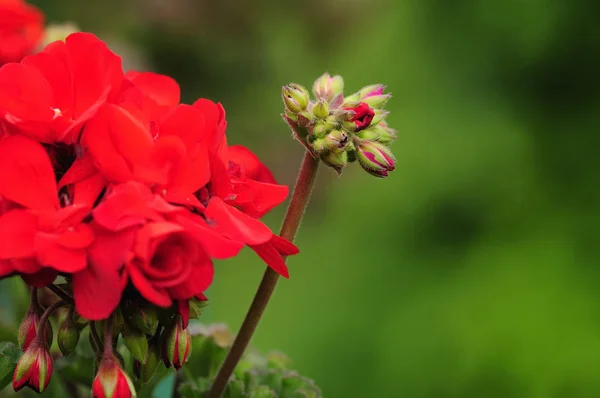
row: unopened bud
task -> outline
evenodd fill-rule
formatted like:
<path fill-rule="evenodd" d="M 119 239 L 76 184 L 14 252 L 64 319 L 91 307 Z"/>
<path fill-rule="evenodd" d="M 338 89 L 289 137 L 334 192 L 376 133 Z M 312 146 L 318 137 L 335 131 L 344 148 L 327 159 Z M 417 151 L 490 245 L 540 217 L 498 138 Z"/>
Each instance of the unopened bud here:
<path fill-rule="evenodd" d="M 334 168 L 339 175 L 348 162 L 348 152 L 341 150 L 336 151 L 328 151 L 321 155 L 321 159 L 324 163 L 330 167 Z"/>
<path fill-rule="evenodd" d="M 44 391 L 48 385 L 50 381 L 53 369 L 52 358 L 47 348 L 37 339 L 35 339 L 21 357 L 18 362 L 13 377 L 13 387 L 16 392 L 25 387 L 29 387 L 35 392 L 40 393 Z"/>
<path fill-rule="evenodd" d="M 375 113 L 373 118 L 370 124 L 374 126 L 380 123 L 385 120 L 390 113 L 391 112 L 380 109 L 375 109 L 374 112 Z"/>
<path fill-rule="evenodd" d="M 151 305 L 147 305 L 140 307 L 134 303 L 129 303 L 123 307 L 123 316 L 125 324 L 151 336 L 155 334 L 159 323 L 157 309 Z"/>
<path fill-rule="evenodd" d="M 363 99 L 362 101 L 374 109 L 383 108 L 391 97 L 392 97 L 391 94 L 383 94 L 381 95 L 374 95 Z"/>
<path fill-rule="evenodd" d="M 127 348 L 131 353 L 135 359 L 143 363 L 146 359 L 148 352 L 148 337 L 142 332 L 136 329 L 126 326 L 125 326 L 122 333 L 125 344 Z"/>
<path fill-rule="evenodd" d="M 321 99 L 315 103 L 312 109 L 312 113 L 316 118 L 320 119 L 324 119 L 328 117 L 329 115 L 329 106 L 327 102 L 325 100 Z"/>
<path fill-rule="evenodd" d="M 149 343 L 147 354 L 145 362 L 140 361 L 136 360 L 134 363 L 134 371 L 135 375 L 138 379 L 144 383 L 148 383 L 156 372 L 161 361 L 160 344 L 160 339 L 157 337 L 152 339 Z"/>
<path fill-rule="evenodd" d="M 172 326 L 164 331 L 161 337 L 162 343 L 162 358 L 164 363 L 167 368 L 174 366 L 176 370 L 179 370 L 187 360 L 190 354 L 191 348 L 191 338 L 188 329 L 183 327 L 182 317 L 178 315 Z"/>
<path fill-rule="evenodd" d="M 43 312 L 37 301 L 33 301 L 30 305 L 28 310 L 18 330 L 18 341 L 19 345 L 23 351 L 26 351 L 38 333 L 40 328 L 40 320 Z M 49 346 L 52 342 L 53 336 L 53 331 L 50 322 L 46 322 L 44 329 L 45 339 Z"/>
<path fill-rule="evenodd" d="M 129 377 L 121 367 L 118 361 L 114 357 L 110 356 L 102 359 L 98 372 L 92 384 L 92 398 L 129 398 L 136 397 L 135 389 Z"/>
<path fill-rule="evenodd" d="M 80 330 L 77 325 L 72 319 L 70 312 L 60 326 L 58 333 L 57 340 L 58 346 L 63 355 L 67 356 L 74 352 L 76 348 L 79 341 L 80 335 Z"/>
<path fill-rule="evenodd" d="M 332 130 L 324 139 L 324 143 L 325 147 L 329 150 L 340 150 L 345 148 L 349 144 L 349 139 L 348 134 L 344 132 L 339 130 Z"/>
<path fill-rule="evenodd" d="M 357 140 L 356 147 L 356 155 L 359 162 L 363 169 L 372 175 L 382 178 L 387 177 L 389 171 L 393 171 L 395 168 L 395 159 L 390 149 L 386 146 L 375 141 L 369 141 Z"/>
<path fill-rule="evenodd" d="M 293 113 L 298 113 L 305 109 L 308 106 L 309 96 L 307 89 L 298 84 L 292 83 L 282 88 L 282 96 L 286 109 Z"/>
<path fill-rule="evenodd" d="M 376 125 L 371 127 L 365 130 L 363 130 L 357 133 L 358 137 L 364 140 L 376 141 L 383 144 L 388 144 L 394 141 L 397 137 L 395 130 L 388 127 L 387 126 L 384 121 Z"/>
<path fill-rule="evenodd" d="M 342 77 L 337 75 L 332 77 L 327 72 L 320 77 L 316 80 L 313 86 L 313 92 L 316 97 L 324 100 L 328 102 L 332 100 L 334 97 L 343 92 L 344 86 L 344 82 Z"/>
<path fill-rule="evenodd" d="M 364 87 L 360 90 L 359 90 L 357 94 L 358 94 L 359 100 L 363 101 L 367 98 L 374 96 L 377 96 L 382 95 L 385 88 L 385 86 L 381 84 L 372 84 L 374 85 L 369 85 Z"/>

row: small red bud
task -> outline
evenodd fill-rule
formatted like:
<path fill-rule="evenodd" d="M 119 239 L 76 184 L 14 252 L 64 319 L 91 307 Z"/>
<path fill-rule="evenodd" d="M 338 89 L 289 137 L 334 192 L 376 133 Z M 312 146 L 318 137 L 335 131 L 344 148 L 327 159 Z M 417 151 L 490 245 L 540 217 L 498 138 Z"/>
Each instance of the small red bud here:
<path fill-rule="evenodd" d="M 163 332 L 162 339 L 162 353 L 163 361 L 166 367 L 174 366 L 176 370 L 179 370 L 187 360 L 190 354 L 191 348 L 191 339 L 188 329 L 183 327 L 183 322 L 182 317 L 178 315 L 174 324 Z"/>
<path fill-rule="evenodd" d="M 30 345 L 18 362 L 13 377 L 13 387 L 16 392 L 25 387 L 29 387 L 36 392 L 40 393 L 44 391 L 50 382 L 53 367 L 52 358 L 47 348 L 36 339 Z"/>
<path fill-rule="evenodd" d="M 18 341 L 19 345 L 23 351 L 26 351 L 36 336 L 40 327 L 40 321 L 43 311 L 37 302 L 32 302 L 19 328 L 18 335 Z M 51 323 L 46 321 L 46 326 L 44 331 L 45 335 L 45 340 L 49 345 L 52 343 L 53 333 Z"/>
<path fill-rule="evenodd" d="M 118 361 L 112 356 L 102 358 L 97 375 L 92 384 L 92 398 L 129 398 L 136 397 L 136 393 L 130 378 L 121 367 Z"/>

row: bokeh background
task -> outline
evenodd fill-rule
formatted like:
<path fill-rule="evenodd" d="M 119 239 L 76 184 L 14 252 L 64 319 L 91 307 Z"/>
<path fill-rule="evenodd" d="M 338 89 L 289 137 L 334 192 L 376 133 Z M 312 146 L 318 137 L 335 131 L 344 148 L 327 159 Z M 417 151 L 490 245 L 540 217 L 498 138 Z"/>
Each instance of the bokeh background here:
<path fill-rule="evenodd" d="M 373 179 L 354 164 L 339 179 L 331 169 L 321 169 L 316 190 L 297 242 L 303 253 L 289 261 L 292 279 L 281 282 L 252 343 L 262 351 L 281 350 L 292 356 L 297 370 L 317 381 L 326 397 L 485 398 L 583 398 L 600 396 L 599 194 L 600 102 L 600 3 L 592 1 L 345 0 L 249 1 L 221 0 L 35 1 L 52 22 L 74 21 L 84 30 L 94 32 L 124 57 L 127 67 L 166 73 L 179 80 L 186 103 L 203 96 L 223 103 L 228 113 L 230 143 L 244 143 L 264 159 L 281 183 L 292 184 L 303 152 L 281 119 L 280 86 L 293 81 L 308 86 L 324 71 L 343 75 L 349 92 L 371 83 L 385 83 L 393 94 L 388 121 L 400 136 L 393 147 L 398 159 L 397 170 L 386 180 Z M 239 259 L 219 263 L 204 321 L 225 323 L 237 331 L 265 267 L 252 253 L 245 252 Z M 0 283 L 3 324 L 20 310 L 8 294 L 16 281 Z M 278 229 L 284 207 L 265 218 L 272 228 Z"/>

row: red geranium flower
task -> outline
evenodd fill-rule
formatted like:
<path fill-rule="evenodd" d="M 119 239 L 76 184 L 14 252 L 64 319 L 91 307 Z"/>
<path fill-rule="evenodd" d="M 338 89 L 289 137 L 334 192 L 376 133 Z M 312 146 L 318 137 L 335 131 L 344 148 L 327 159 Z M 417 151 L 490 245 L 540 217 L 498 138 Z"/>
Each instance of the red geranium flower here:
<path fill-rule="evenodd" d="M 19 62 L 22 58 L 31 53 L 41 40 L 43 35 L 44 16 L 37 8 L 28 4 L 21 0 L 2 0 L 0 3 L 0 65 L 10 62 Z"/>
<path fill-rule="evenodd" d="M 0 84 L 3 88 L 0 92 L 0 117 L 6 122 L 9 131 L 25 134 L 38 141 L 46 143 L 62 142 L 70 144 L 77 142 L 82 125 L 93 116 L 101 105 L 116 95 L 117 90 L 121 87 L 123 76 L 120 57 L 111 52 L 103 42 L 90 33 L 74 33 L 67 37 L 65 42 L 59 41 L 50 44 L 41 53 L 24 58 L 19 64 L 9 63 L 0 68 Z"/>

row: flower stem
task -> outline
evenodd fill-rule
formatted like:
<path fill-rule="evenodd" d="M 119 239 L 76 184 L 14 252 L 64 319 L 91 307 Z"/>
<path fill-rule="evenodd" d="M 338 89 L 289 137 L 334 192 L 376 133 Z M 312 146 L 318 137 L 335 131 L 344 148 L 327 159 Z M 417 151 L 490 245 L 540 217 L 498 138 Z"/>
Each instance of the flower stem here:
<path fill-rule="evenodd" d="M 49 284 L 51 285 L 45 286 L 59 297 L 65 301 L 72 303 L 74 299 L 70 296 L 63 290 L 59 287 L 53 284 Z"/>
<path fill-rule="evenodd" d="M 252 303 L 243 322 L 240 330 L 228 354 L 217 375 L 207 398 L 219 398 L 223 392 L 229 379 L 252 337 L 279 279 L 279 275 L 269 267 L 267 267 Z M 295 237 L 310 197 L 318 169 L 319 159 L 306 152 L 299 172 L 293 194 L 281 229 L 280 236 L 292 242 Z"/>
<path fill-rule="evenodd" d="M 108 359 L 113 357 L 113 346 L 112 342 L 113 336 L 113 317 L 109 316 L 106 320 L 105 326 L 104 343 L 104 358 Z"/>
<path fill-rule="evenodd" d="M 49 317 L 51 316 L 53 312 L 57 310 L 59 308 L 67 305 L 70 304 L 66 302 L 61 300 L 62 301 L 58 301 L 47 307 L 41 317 L 39 322 L 40 328 L 44 327 L 45 328 Z M 38 335 L 42 335 L 41 331 Z"/>

